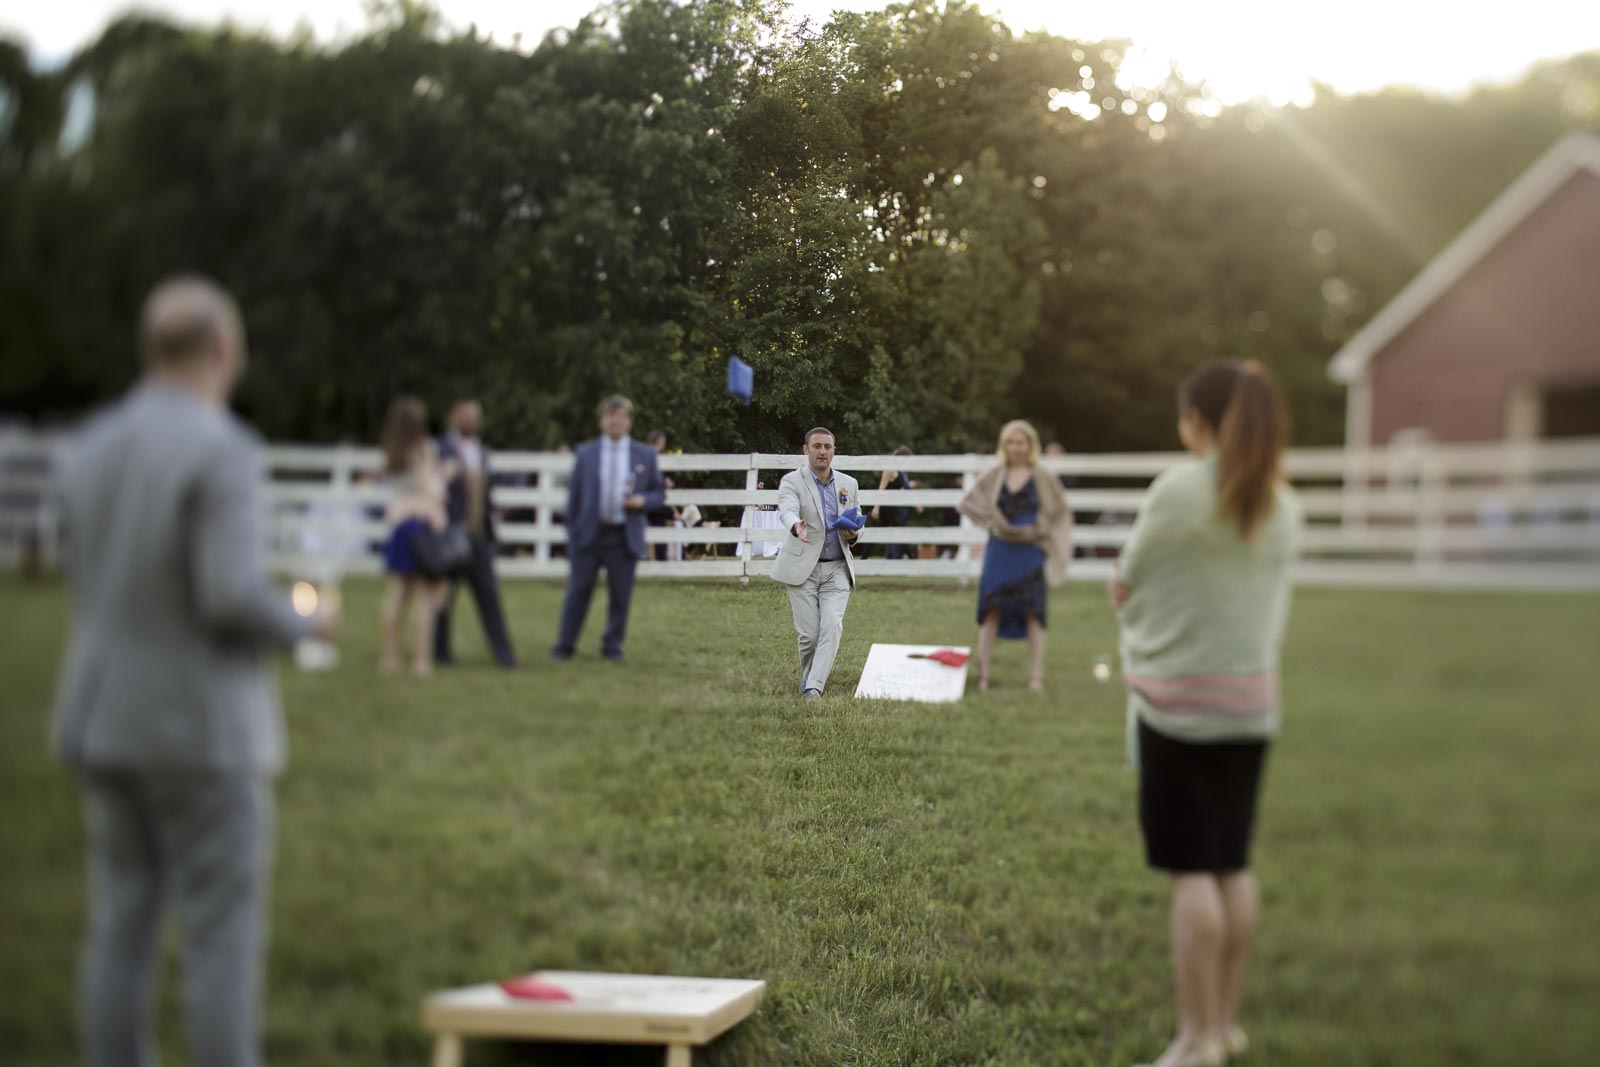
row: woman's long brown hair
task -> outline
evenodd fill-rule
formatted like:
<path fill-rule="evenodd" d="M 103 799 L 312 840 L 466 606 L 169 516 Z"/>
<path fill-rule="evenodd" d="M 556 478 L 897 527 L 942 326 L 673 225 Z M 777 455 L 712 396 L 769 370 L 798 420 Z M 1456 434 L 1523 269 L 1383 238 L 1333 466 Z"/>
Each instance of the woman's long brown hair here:
<path fill-rule="evenodd" d="M 403 474 L 413 465 L 416 447 L 428 434 L 426 406 L 416 397 L 402 396 L 396 398 L 389 407 L 384 424 L 382 446 L 385 457 L 385 472 L 392 475 Z"/>
<path fill-rule="evenodd" d="M 1245 539 L 1251 539 L 1273 510 L 1275 487 L 1281 477 L 1281 461 L 1288 437 L 1288 417 L 1281 393 L 1265 369 L 1255 362 L 1219 361 L 1204 364 L 1185 381 L 1179 397 L 1183 409 L 1198 413 L 1217 437 L 1220 511 L 1224 520 L 1236 523 Z"/>

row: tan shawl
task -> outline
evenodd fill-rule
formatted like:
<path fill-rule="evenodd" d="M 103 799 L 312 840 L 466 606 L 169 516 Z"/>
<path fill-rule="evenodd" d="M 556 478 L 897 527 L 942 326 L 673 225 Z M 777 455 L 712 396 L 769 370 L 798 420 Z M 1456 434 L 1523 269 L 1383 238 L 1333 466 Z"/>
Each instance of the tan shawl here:
<path fill-rule="evenodd" d="M 1055 586 L 1063 583 L 1072 553 L 1072 513 L 1061 485 L 1054 475 L 1036 464 L 1031 471 L 1040 501 L 1040 510 L 1034 525 L 1014 526 L 1003 517 L 998 503 L 1006 472 L 1005 464 L 999 464 L 981 475 L 957 505 L 957 510 L 999 538 L 1011 542 L 1036 545 L 1046 552 L 1046 577 L 1049 584 Z"/>

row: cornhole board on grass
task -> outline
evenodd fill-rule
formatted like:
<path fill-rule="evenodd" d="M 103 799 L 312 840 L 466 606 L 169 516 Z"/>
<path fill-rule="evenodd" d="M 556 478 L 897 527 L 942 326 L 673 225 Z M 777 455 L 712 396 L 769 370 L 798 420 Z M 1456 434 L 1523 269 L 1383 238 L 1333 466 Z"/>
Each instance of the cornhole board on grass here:
<path fill-rule="evenodd" d="M 543 971 L 536 977 L 573 995 L 571 1002 L 515 999 L 494 983 L 430 994 L 423 1003 L 423 1026 L 435 1036 L 433 1067 L 461 1067 L 463 1039 L 471 1038 L 666 1045 L 666 1067 L 690 1067 L 692 1047 L 707 1044 L 755 1012 L 764 991 L 764 981 Z"/>
<path fill-rule="evenodd" d="M 912 654 L 926 655 L 942 649 L 971 654 L 966 646 L 886 644 L 876 642 L 871 647 L 855 694 L 857 698 L 883 699 L 942 703 L 960 701 L 964 694 L 968 664 L 954 668 L 932 660 L 910 658 Z"/>

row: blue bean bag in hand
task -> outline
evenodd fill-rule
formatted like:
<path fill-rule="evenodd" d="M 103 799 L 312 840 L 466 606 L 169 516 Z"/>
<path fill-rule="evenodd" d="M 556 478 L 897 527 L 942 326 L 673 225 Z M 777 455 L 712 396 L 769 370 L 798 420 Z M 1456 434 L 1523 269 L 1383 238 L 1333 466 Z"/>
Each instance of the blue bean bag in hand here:
<path fill-rule="evenodd" d="M 831 525 L 831 529 L 848 529 L 859 532 L 866 524 L 866 519 L 857 507 L 851 507 L 836 517 Z"/>

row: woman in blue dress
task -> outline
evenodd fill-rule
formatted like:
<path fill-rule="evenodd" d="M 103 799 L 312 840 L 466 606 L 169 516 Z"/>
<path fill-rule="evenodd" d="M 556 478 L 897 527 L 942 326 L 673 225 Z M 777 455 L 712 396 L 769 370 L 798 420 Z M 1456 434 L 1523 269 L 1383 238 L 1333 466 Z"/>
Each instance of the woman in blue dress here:
<path fill-rule="evenodd" d="M 436 445 L 429 434 L 426 408 L 418 399 L 402 396 L 391 403 L 383 430 L 384 472 L 390 495 L 385 517 L 390 530 L 383 551 L 387 579 L 381 610 L 380 670 L 388 673 L 400 669 L 401 629 L 408 602 L 411 608 L 412 670 L 418 677 L 431 674 L 434 622 L 446 590 L 446 582 L 425 574 L 413 548 L 418 532 L 445 529 L 445 480 L 450 471 L 438 461 Z"/>
<path fill-rule="evenodd" d="M 980 626 L 977 650 L 979 690 L 989 688 L 989 667 L 996 637 L 1029 641 L 1031 661 L 1029 690 L 1043 689 L 1047 608 L 1046 586 L 1062 582 L 1071 552 L 1071 511 L 1057 478 L 1039 465 L 1041 449 L 1037 432 L 1026 421 L 1016 420 L 1002 428 L 997 449 L 998 465 L 981 475 L 958 506 L 958 510 L 992 533 L 984 553 L 977 617 Z"/>

